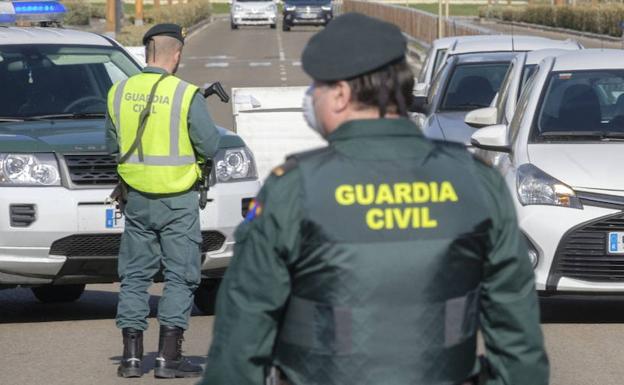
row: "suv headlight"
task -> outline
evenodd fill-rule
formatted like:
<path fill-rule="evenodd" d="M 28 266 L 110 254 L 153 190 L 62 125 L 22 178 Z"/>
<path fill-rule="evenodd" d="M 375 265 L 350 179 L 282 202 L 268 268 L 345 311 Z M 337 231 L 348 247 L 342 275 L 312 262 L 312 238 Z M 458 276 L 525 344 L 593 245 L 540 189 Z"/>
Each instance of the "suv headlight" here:
<path fill-rule="evenodd" d="M 321 6 L 321 9 L 325 11 L 330 11 L 332 10 L 332 6 L 330 5 L 324 5 L 326 6 Z"/>
<path fill-rule="evenodd" d="M 255 162 L 252 153 L 245 147 L 237 148 L 219 150 L 214 159 L 217 182 L 234 182 L 244 180 L 250 180 L 257 179 L 257 172 Z"/>
<path fill-rule="evenodd" d="M 523 164 L 518 168 L 516 181 L 518 197 L 522 205 L 549 205 L 566 207 L 579 209 L 583 208 L 582 204 L 572 188 L 562 182 L 547 174 L 542 170 L 531 164 Z"/>
<path fill-rule="evenodd" d="M 266 11 L 271 12 L 276 12 L 277 10 L 277 6 L 274 4 L 269 5 L 266 9 Z"/>
<path fill-rule="evenodd" d="M 29 185 L 34 186 L 60 186 L 60 176 L 58 162 L 53 154 L 0 154 L 0 185 L 5 186 Z"/>
<path fill-rule="evenodd" d="M 296 6 L 292 5 L 286 5 L 284 9 L 287 11 L 292 12 L 290 11 L 294 11 L 296 10 Z"/>
<path fill-rule="evenodd" d="M 233 12 L 239 12 L 243 11 L 243 7 L 240 5 L 235 5 L 233 10 L 235 11 Z"/>

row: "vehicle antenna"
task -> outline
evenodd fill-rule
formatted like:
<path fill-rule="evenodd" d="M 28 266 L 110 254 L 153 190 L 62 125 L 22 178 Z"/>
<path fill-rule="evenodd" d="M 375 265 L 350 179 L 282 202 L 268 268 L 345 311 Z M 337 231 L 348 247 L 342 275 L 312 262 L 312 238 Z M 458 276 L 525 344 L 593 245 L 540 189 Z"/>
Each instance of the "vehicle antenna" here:
<path fill-rule="evenodd" d="M 515 52 L 515 48 L 514 31 L 514 25 L 512 20 L 511 23 L 511 38 L 512 48 L 512 52 Z"/>

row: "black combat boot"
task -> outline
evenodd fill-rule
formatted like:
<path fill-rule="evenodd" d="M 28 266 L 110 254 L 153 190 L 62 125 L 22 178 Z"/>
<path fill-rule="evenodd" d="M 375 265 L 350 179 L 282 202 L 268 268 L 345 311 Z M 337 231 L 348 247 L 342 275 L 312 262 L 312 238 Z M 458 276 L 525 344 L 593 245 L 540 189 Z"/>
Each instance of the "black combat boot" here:
<path fill-rule="evenodd" d="M 122 331 L 124 350 L 123 351 L 123 357 L 118 368 L 118 376 L 126 378 L 137 377 L 141 377 L 143 374 L 142 362 L 143 354 L 143 331 L 131 328 L 124 328 Z"/>
<path fill-rule="evenodd" d="M 159 351 L 154 370 L 154 376 L 157 378 L 174 378 L 197 377 L 201 375 L 202 371 L 202 367 L 192 364 L 189 360 L 182 356 L 183 329 L 175 326 L 160 326 Z"/>

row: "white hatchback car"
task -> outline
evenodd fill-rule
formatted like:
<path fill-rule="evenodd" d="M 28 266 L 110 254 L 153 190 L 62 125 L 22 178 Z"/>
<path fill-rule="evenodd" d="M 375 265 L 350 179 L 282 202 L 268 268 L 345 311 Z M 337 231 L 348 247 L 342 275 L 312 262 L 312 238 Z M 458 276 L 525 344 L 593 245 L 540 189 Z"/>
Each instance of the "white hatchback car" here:
<path fill-rule="evenodd" d="M 544 59 L 528 81 L 518 103 L 516 111 L 509 125 L 495 125 L 479 129 L 472 135 L 472 143 L 479 148 L 502 153 L 496 165 L 503 175 L 516 203 L 520 226 L 528 241 L 531 259 L 535 268 L 537 289 L 545 294 L 564 293 L 624 292 L 624 179 L 614 167 L 624 161 L 624 50 L 583 50 Z"/>

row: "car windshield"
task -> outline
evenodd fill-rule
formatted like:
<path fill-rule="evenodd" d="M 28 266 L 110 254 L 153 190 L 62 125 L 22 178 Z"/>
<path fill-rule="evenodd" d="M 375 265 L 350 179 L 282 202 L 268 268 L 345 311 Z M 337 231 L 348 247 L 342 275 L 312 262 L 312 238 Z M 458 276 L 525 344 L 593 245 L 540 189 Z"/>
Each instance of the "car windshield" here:
<path fill-rule="evenodd" d="M 550 138 L 575 140 L 580 138 L 615 139 L 624 137 L 624 70 L 596 70 L 592 71 L 559 72 L 551 74 L 547 82 L 537 121 L 537 133 L 543 138 Z"/>
<path fill-rule="evenodd" d="M 449 80 L 440 109 L 442 111 L 463 111 L 476 109 L 490 106 L 491 102 L 498 91 L 501 84 L 509 68 L 510 62 L 499 62 L 495 63 L 460 64 L 454 70 Z"/>
<path fill-rule="evenodd" d="M 331 2 L 327 0 L 286 0 L 285 2 L 289 4 L 307 4 L 314 3 L 323 4 L 327 4 Z"/>
<path fill-rule="evenodd" d="M 48 45 L 0 45 L 0 83 L 7 92 L 0 92 L 0 118 L 28 118 L 55 115 L 92 114 L 91 115 L 105 114 L 107 94 L 113 83 L 140 72 L 140 68 L 120 49 L 113 47 L 71 46 Z"/>
<path fill-rule="evenodd" d="M 262 2 L 271 3 L 274 1 L 272 0 L 236 0 L 237 3 L 242 2 Z"/>

